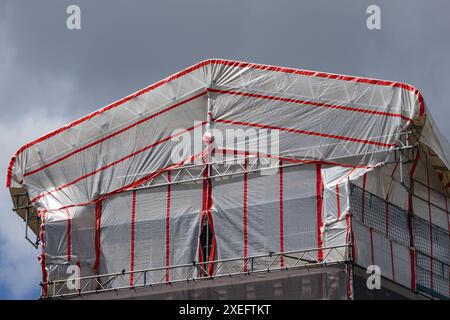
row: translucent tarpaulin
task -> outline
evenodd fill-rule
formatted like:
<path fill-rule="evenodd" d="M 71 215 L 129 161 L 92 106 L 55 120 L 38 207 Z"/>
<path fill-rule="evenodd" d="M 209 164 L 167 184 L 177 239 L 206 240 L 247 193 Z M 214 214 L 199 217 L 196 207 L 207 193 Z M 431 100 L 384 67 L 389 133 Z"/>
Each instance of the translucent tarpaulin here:
<path fill-rule="evenodd" d="M 26 190 L 32 205 L 40 211 L 43 248 L 42 262 L 44 281 L 67 277 L 66 266 L 79 263 L 82 275 L 94 275 L 150 268 L 162 268 L 158 277 L 162 282 L 185 277 L 187 270 L 169 271 L 164 268 L 199 261 L 243 257 L 262 253 L 318 248 L 314 261 L 336 261 L 337 255 L 322 256 L 321 248 L 350 244 L 359 237 L 357 222 L 351 224 L 350 182 L 363 185 L 364 189 L 443 228 L 448 231 L 447 197 L 449 154 L 448 144 L 434 125 L 419 91 L 409 84 L 224 60 L 207 60 L 197 64 L 25 145 L 11 158 L 6 186 Z M 116 286 L 132 285 L 144 281 L 131 275 Z M 399 248 L 399 265 L 408 259 Z M 399 282 L 405 285 L 408 274 L 402 272 Z M 197 175 L 187 174 L 194 167 L 200 170 Z M 269 164 L 270 170 L 261 170 L 263 162 Z M 208 235 L 201 240 L 207 224 Z M 411 177 L 417 180 L 412 191 Z M 421 161 L 413 161 L 418 153 Z M 349 254 L 343 247 L 342 255 Z"/>

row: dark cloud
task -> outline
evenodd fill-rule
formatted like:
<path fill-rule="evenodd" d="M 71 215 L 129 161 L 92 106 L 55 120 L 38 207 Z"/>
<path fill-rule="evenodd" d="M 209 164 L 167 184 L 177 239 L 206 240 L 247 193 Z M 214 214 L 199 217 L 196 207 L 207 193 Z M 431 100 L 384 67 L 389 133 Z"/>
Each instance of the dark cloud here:
<path fill-rule="evenodd" d="M 61 120 L 69 121 L 88 113 L 181 69 L 206 58 L 216 57 L 401 81 L 416 85 L 423 93 L 429 107 L 445 136 L 450 137 L 448 96 L 450 89 L 450 62 L 448 58 L 450 51 L 450 2 L 446 0 L 423 1 L 419 0 L 394 1 L 334 0 L 295 1 L 243 0 L 214 1 L 208 0 L 153 1 L 139 0 L 91 0 L 77 1 L 49 0 L 31 1 L 3 0 L 0 4 L 0 100 L 2 129 L 15 130 L 25 124 L 20 117 L 35 117 L 35 124 L 39 129 L 28 128 L 16 139 L 12 136 L 2 150 L 0 161 L 6 164 L 12 150 L 21 146 L 25 131 L 31 141 L 42 132 L 42 121 L 46 130 L 59 125 Z M 71 4 L 79 4 L 82 15 L 82 30 L 69 32 L 66 27 L 66 7 Z M 383 30 L 371 31 L 366 28 L 366 9 L 369 4 L 378 4 L 381 8 Z"/>
<path fill-rule="evenodd" d="M 446 79 L 450 66 L 447 57 L 450 50 L 450 25 L 447 13 L 450 5 L 447 0 L 423 1 L 358 1 L 352 0 L 330 1 L 264 1 L 260 0 L 224 1 L 191 0 L 187 1 L 104 1 L 96 0 L 76 1 L 42 0 L 38 1 L 11 1 L 6 4 L 10 7 L 8 34 L 11 44 L 17 51 L 13 61 L 15 68 L 1 97 L 2 104 L 9 104 L 12 99 L 20 102 L 16 108 L 33 108 L 36 100 L 46 101 L 46 82 L 56 78 L 73 86 L 73 91 L 67 93 L 65 109 L 52 103 L 47 106 L 50 110 L 72 118 L 85 114 L 180 69 L 206 58 L 219 57 L 348 74 L 390 79 L 412 83 L 421 89 L 445 133 L 450 136 L 450 129 L 439 119 L 447 100 L 444 93 L 450 85 Z M 65 28 L 65 9 L 70 4 L 78 4 L 82 11 L 82 31 L 70 31 Z M 370 31 L 365 26 L 367 5 L 375 3 L 381 6 L 382 13 L 382 31 Z M 24 95 L 24 91 L 34 86 L 38 92 Z"/>

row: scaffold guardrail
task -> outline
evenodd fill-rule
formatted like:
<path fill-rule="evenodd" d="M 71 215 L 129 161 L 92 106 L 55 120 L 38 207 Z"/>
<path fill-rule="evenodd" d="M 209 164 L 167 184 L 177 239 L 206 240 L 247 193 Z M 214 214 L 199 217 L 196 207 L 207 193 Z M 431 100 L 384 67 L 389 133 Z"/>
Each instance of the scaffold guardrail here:
<path fill-rule="evenodd" d="M 280 252 L 270 252 L 265 254 L 204 262 L 194 262 L 190 264 L 179 265 L 130 271 L 123 270 L 119 272 L 45 282 L 41 283 L 41 287 L 46 287 L 47 295 L 41 298 L 58 298 L 69 297 L 113 291 L 146 287 L 163 286 L 176 283 L 198 281 L 243 275 L 280 271 L 285 271 L 304 268 L 339 264 L 349 262 L 351 249 L 349 245 L 338 246 Z M 186 276 L 168 281 L 166 276 L 170 271 L 183 270 L 188 271 Z M 70 289 L 67 282 L 80 283 L 78 287 Z M 323 253 L 323 260 L 317 261 L 317 255 L 320 249 Z M 130 275 L 134 280 L 130 283 Z"/>

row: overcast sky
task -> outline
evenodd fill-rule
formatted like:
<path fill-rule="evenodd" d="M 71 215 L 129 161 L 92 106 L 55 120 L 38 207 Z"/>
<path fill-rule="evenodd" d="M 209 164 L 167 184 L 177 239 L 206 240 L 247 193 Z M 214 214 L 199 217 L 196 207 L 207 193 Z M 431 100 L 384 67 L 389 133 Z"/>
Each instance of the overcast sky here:
<path fill-rule="evenodd" d="M 429 108 L 441 130 L 449 141 L 450 45 L 450 0 L 389 0 L 385 1 L 343 0 L 283 1 L 243 0 L 239 1 L 185 0 L 176 1 L 100 0 L 73 1 L 53 0 L 0 0 L 0 170 L 4 178 L 9 158 L 17 148 L 47 132 L 195 63 L 206 58 L 223 58 L 407 82 L 421 89 Z M 0 298 L 37 298 L 39 294 L 40 268 L 36 257 L 38 253 L 23 238 L 23 223 L 13 214 L 7 188 L 0 190 L 0 213 L 2 218 L 0 228 Z M 72 3 L 81 7 L 81 30 L 67 30 L 66 25 L 66 7 Z M 366 26 L 366 9 L 372 3 L 381 7 L 381 30 L 368 30 Z"/>

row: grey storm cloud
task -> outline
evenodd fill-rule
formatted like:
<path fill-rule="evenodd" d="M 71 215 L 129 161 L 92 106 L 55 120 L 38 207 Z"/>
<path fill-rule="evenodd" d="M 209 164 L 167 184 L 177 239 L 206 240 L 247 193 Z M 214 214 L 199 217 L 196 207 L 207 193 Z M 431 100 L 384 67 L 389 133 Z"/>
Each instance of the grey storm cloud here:
<path fill-rule="evenodd" d="M 204 0 L 156 1 L 134 0 L 93 0 L 79 1 L 47 0 L 33 1 L 2 0 L 0 4 L 0 127 L 2 131 L 0 166 L 5 177 L 8 159 L 18 147 L 46 132 L 95 110 L 201 60 L 208 58 L 223 58 L 406 82 L 421 89 L 429 108 L 444 135 L 450 137 L 450 109 L 447 94 L 450 90 L 450 20 L 448 16 L 450 4 L 449 0 L 408 0 L 402 1 L 328 0 L 300 1 L 238 0 L 218 1 Z M 0 288 L 5 287 L 6 297 L 29 297 L 36 283 L 22 285 L 23 290 L 8 290 L 11 279 L 24 270 L 24 262 L 38 276 L 37 253 L 24 247 L 30 246 L 21 237 L 20 222 L 11 214 L 7 190 L 3 188 L 0 205 L 1 215 L 8 216 L 9 228 L 0 227 L 0 265 L 8 264 L 9 274 L 0 278 Z M 66 25 L 66 7 L 72 3 L 81 7 L 81 30 L 67 30 Z M 381 7 L 381 30 L 367 30 L 366 25 L 366 9 L 372 3 Z"/>

